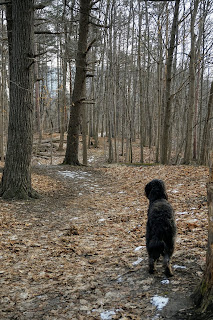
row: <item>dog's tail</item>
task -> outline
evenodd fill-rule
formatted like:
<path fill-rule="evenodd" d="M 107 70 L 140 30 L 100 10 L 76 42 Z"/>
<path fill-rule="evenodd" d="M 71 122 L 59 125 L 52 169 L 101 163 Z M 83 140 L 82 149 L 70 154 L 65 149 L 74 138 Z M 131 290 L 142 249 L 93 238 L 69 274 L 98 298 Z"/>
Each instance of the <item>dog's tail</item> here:
<path fill-rule="evenodd" d="M 163 240 L 159 240 L 159 239 L 154 238 L 149 242 L 148 247 L 149 256 L 150 254 L 154 260 L 155 260 L 159 259 L 160 255 L 164 255 L 165 249 L 166 246 L 164 241 Z"/>

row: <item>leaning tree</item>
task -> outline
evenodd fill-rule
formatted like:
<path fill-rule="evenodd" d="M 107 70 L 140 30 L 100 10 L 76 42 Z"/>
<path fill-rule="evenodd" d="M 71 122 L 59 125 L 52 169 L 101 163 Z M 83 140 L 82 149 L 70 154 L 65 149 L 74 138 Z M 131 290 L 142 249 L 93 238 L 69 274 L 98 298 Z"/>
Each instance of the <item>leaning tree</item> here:
<path fill-rule="evenodd" d="M 7 1 L 6 10 L 7 25 L 8 33 L 9 55 L 9 64 L 10 80 L 9 89 L 10 107 L 9 116 L 8 137 L 7 150 L 4 169 L 0 186 L 0 196 L 6 199 L 18 198 L 19 199 L 27 199 L 39 196 L 32 188 L 31 183 L 31 159 L 33 139 L 33 107 L 34 59 L 34 45 L 33 41 L 34 35 L 34 0 L 25 0 L 19 1 L 15 0 Z"/>

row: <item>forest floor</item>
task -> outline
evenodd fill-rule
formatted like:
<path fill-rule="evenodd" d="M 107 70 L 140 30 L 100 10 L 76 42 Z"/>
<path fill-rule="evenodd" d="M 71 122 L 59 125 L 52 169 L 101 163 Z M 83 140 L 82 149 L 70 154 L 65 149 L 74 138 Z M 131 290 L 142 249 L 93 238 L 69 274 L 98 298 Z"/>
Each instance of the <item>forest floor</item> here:
<path fill-rule="evenodd" d="M 190 296 L 200 281 L 205 264 L 207 237 L 207 215 L 206 184 L 208 177 L 208 168 L 199 166 L 180 166 L 107 164 L 103 148 L 89 148 L 89 166 L 62 166 L 63 155 L 55 152 L 52 165 L 41 158 L 34 158 L 32 176 L 33 187 L 39 192 L 41 199 L 29 201 L 4 201 L 0 198 L 0 319 L 37 320 L 58 319 L 82 320 L 99 319 L 128 319 L 141 320 L 174 319 L 181 320 L 186 319 L 187 311 L 193 306 Z M 178 233 L 173 261 L 174 277 L 167 279 L 164 274 L 161 262 L 159 262 L 156 275 L 149 275 L 147 265 L 148 260 L 145 245 L 145 232 L 148 202 L 144 195 L 144 185 L 155 177 L 165 181 L 170 202 L 175 208 Z"/>

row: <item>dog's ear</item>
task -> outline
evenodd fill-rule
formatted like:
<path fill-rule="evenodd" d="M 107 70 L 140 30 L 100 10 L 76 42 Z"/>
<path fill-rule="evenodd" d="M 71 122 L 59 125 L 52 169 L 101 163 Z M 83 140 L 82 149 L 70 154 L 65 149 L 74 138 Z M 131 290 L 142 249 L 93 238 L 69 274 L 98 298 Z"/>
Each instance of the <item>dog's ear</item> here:
<path fill-rule="evenodd" d="M 145 187 L 145 195 L 149 200 L 149 195 L 151 191 L 152 187 L 152 183 L 150 181 Z"/>
<path fill-rule="evenodd" d="M 162 192 L 164 196 L 165 199 L 168 200 L 168 195 L 166 191 L 165 183 L 161 180 L 159 180 L 160 183 L 162 187 Z"/>

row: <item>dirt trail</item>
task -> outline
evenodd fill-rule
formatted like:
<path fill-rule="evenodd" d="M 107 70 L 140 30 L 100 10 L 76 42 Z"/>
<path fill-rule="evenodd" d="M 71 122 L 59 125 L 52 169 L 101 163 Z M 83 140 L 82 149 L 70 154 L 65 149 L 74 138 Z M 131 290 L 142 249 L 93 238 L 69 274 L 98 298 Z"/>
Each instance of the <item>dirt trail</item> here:
<path fill-rule="evenodd" d="M 207 167 L 173 166 L 130 167 L 117 165 L 93 167 L 48 166 L 40 165 L 33 168 L 33 185 L 41 195 L 41 199 L 33 201 L 15 201 L 7 202 L 0 200 L 1 233 L 0 270 L 1 279 L 0 300 L 0 320 L 17 319 L 24 320 L 33 319 L 69 319 L 73 320 L 90 319 L 172 319 L 177 312 L 192 307 L 190 296 L 200 279 L 205 262 L 207 227 L 206 181 L 208 172 Z M 178 230 L 177 245 L 173 260 L 174 277 L 170 279 L 165 278 L 161 264 L 159 262 L 157 275 L 152 276 L 147 273 L 147 255 L 145 245 L 145 233 L 146 215 L 148 203 L 144 196 L 144 185 L 153 178 L 161 178 L 166 182 L 169 198 L 176 211 Z M 183 315 L 174 319 L 185 319 Z"/>

